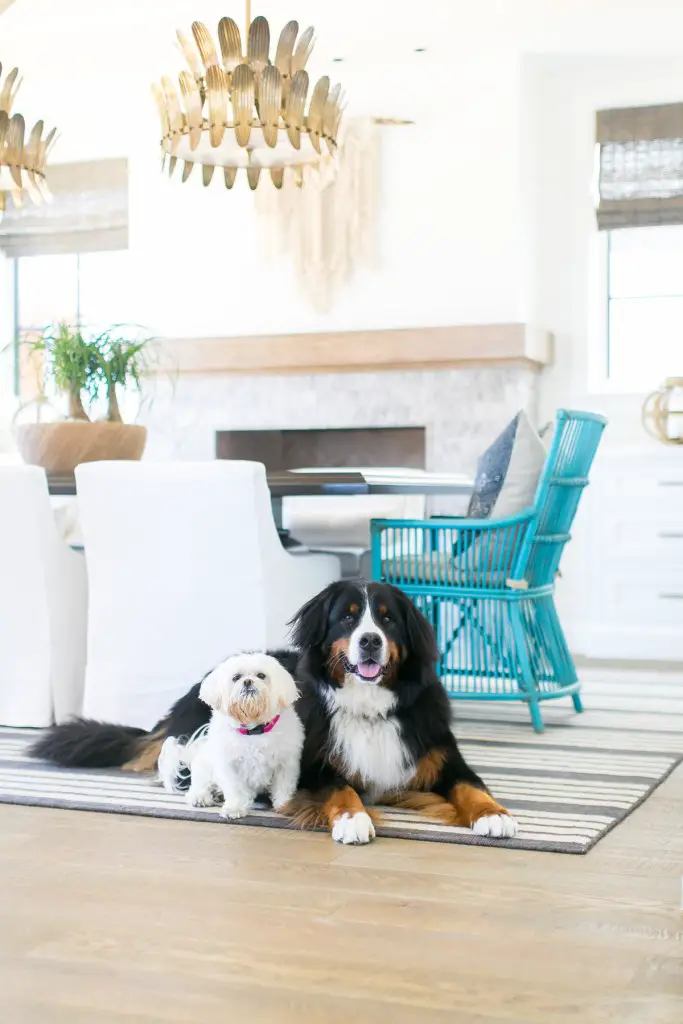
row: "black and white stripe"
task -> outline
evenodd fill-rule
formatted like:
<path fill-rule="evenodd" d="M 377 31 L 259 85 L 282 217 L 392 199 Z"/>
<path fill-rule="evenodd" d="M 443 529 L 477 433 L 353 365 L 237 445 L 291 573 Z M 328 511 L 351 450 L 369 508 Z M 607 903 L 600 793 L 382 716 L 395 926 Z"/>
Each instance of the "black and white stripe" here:
<path fill-rule="evenodd" d="M 551 728 L 540 738 L 531 734 L 528 725 L 518 725 L 517 709 L 498 709 L 495 721 L 468 713 L 471 706 L 464 705 L 459 720 L 460 745 L 465 757 L 518 820 L 520 834 L 513 840 L 499 841 L 477 836 L 469 830 L 439 825 L 413 813 L 386 808 L 377 835 L 450 843 L 494 845 L 551 852 L 584 853 L 642 802 L 680 762 L 681 737 L 670 732 L 662 736 L 640 730 L 591 728 L 589 713 L 585 716 L 587 728 Z M 188 807 L 181 795 L 168 793 L 145 777 L 114 770 L 64 770 L 30 759 L 25 751 L 35 739 L 35 732 L 0 729 L 0 802 L 129 814 L 223 822 L 216 808 L 196 809 Z M 239 824 L 287 828 L 287 821 L 266 807 L 257 809 Z"/>

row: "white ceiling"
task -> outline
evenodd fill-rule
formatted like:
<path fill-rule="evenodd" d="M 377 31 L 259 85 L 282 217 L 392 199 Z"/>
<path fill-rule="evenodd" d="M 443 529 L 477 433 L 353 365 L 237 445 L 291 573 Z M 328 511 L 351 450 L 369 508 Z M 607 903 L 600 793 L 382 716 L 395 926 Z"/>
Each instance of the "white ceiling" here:
<path fill-rule="evenodd" d="M 507 104 L 506 90 L 514 89 L 522 55 L 539 55 L 556 62 L 599 54 L 600 63 L 616 57 L 683 55 L 683 0 L 384 0 L 252 0 L 252 13 L 268 16 L 274 35 L 290 17 L 316 26 L 318 41 L 309 67 L 313 76 L 327 73 L 344 84 L 350 111 L 421 120 L 426 112 L 447 108 L 452 113 L 476 102 L 488 88 L 492 98 L 502 89 L 501 103 Z M 80 159 L 89 154 L 91 146 L 104 155 L 108 145 L 116 156 L 122 132 L 153 140 L 156 121 L 149 85 L 166 73 L 175 76 L 184 64 L 175 47 L 175 29 L 202 19 L 213 31 L 220 17 L 228 13 L 241 23 L 245 11 L 241 0 L 16 0 L 1 16 L 0 60 L 7 66 L 19 65 L 24 76 L 20 107 L 28 119 L 42 115 L 50 125 L 56 122 L 62 133 L 59 154 L 64 159 Z M 477 96 L 467 93 L 473 81 Z"/>
<path fill-rule="evenodd" d="M 683 51 L 683 2 L 679 0 L 420 0 L 259 0 L 252 0 L 252 14 L 265 14 L 274 30 L 291 18 L 317 26 L 318 52 L 326 61 L 338 56 L 350 63 L 392 64 L 412 59 L 415 48 L 426 47 L 432 60 L 447 61 L 457 54 L 471 53 L 473 47 L 535 53 L 650 53 Z M 10 40 L 43 32 L 52 35 L 53 46 L 60 47 L 76 35 L 84 45 L 106 46 L 106 36 L 129 32 L 152 38 L 198 19 L 212 26 L 226 13 L 243 22 L 244 0 L 118 0 L 114 4 L 85 0 L 15 0 L 3 18 L 3 51 Z M 8 1 L 0 0 L 0 11 Z"/>

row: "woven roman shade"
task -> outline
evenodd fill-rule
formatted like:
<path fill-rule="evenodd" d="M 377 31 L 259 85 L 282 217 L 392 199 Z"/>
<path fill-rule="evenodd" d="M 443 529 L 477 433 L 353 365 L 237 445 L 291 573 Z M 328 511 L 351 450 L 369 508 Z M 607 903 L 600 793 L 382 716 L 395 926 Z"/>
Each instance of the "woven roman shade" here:
<path fill-rule="evenodd" d="M 9 203 L 4 217 L 0 222 L 0 247 L 9 258 L 122 249 L 128 248 L 128 168 L 126 159 L 105 160 L 51 165 L 48 176 L 48 186 L 53 196 L 53 202 L 35 206 L 28 199 L 20 210 Z"/>
<path fill-rule="evenodd" d="M 683 220 L 683 103 L 599 111 L 596 116 L 596 136 L 599 152 L 597 221 L 600 231 L 631 227 L 682 224 Z"/>

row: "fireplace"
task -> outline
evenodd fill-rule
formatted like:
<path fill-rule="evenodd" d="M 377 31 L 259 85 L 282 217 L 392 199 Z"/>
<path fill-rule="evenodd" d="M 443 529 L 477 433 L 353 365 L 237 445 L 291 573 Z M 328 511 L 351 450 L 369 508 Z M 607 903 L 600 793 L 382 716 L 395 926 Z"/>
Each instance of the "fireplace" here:
<path fill-rule="evenodd" d="M 538 419 L 538 371 L 527 365 L 494 365 L 465 365 L 451 369 L 422 369 L 378 372 L 249 374 L 181 377 L 177 387 L 152 405 L 144 417 L 149 429 L 148 458 L 202 460 L 219 457 L 260 460 L 273 472 L 292 467 L 333 465 L 341 468 L 395 466 L 439 472 L 473 475 L 478 457 L 522 407 L 534 422 Z M 440 494 L 428 500 L 432 514 L 462 514 L 463 499 Z"/>
<path fill-rule="evenodd" d="M 216 458 L 221 459 L 238 459 L 261 462 L 272 472 L 308 467 L 314 468 L 331 467 L 340 468 L 369 467 L 378 468 L 387 466 L 420 469 L 426 468 L 426 440 L 424 427 L 365 427 L 357 428 L 257 430 L 220 430 L 216 432 Z"/>

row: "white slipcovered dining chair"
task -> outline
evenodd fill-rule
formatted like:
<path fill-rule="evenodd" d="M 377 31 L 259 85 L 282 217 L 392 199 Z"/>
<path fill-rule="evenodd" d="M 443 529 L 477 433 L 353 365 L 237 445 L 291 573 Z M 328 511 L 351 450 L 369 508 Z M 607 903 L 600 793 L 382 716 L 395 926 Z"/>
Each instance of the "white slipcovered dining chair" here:
<path fill-rule="evenodd" d="M 339 576 L 339 561 L 332 556 L 290 555 L 282 548 L 274 523 L 264 467 L 260 463 L 220 460 L 194 463 L 103 462 L 80 465 L 76 471 L 81 527 L 89 575 L 89 620 L 84 715 L 149 729 L 193 683 L 222 659 L 238 651 L 281 647 L 287 643 L 288 621 L 301 605 Z"/>
<path fill-rule="evenodd" d="M 44 727 L 80 712 L 83 692 L 86 637 L 87 586 L 85 562 L 82 554 L 69 549 L 59 536 L 50 502 L 45 472 L 37 467 L 22 465 L 0 465 L 0 657 L 0 725 L 19 727 Z"/>

